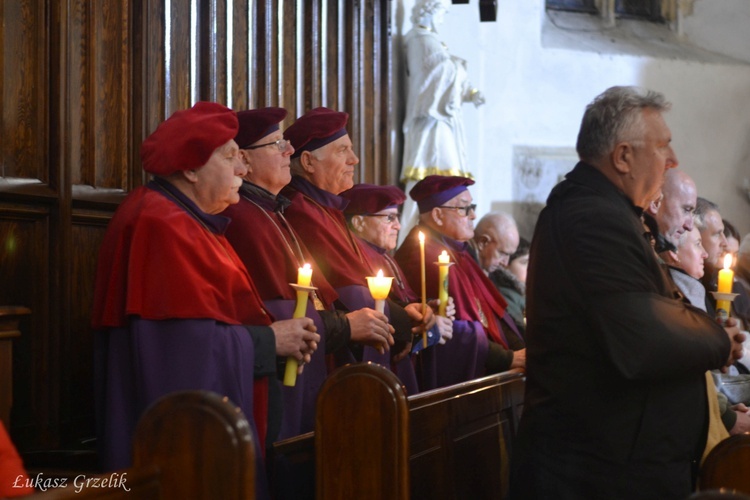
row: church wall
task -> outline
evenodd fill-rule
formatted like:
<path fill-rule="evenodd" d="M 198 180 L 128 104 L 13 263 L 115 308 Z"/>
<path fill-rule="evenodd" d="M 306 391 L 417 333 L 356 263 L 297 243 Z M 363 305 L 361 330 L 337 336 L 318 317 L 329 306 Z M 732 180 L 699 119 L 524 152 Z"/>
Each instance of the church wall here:
<path fill-rule="evenodd" d="M 477 110 L 470 103 L 463 106 L 469 161 L 478 182 L 472 189 L 480 215 L 491 209 L 511 210 L 523 220 L 539 211 L 528 199 L 543 200 L 554 181 L 575 162 L 575 140 L 584 108 L 593 98 L 611 85 L 641 85 L 664 93 L 674 106 L 665 117 L 673 133 L 673 144 L 682 168 L 697 180 L 699 194 L 720 204 L 723 215 L 734 223 L 743 234 L 750 232 L 749 199 L 740 187 L 750 175 L 750 64 L 736 58 L 748 48 L 748 35 L 739 27 L 750 13 L 750 3 L 721 0 L 723 7 L 700 0 L 694 2 L 692 14 L 683 19 L 681 40 L 664 25 L 621 23 L 613 31 L 599 29 L 598 39 L 585 28 L 557 30 L 545 12 L 543 0 L 498 0 L 497 22 L 480 22 L 477 2 L 452 5 L 439 34 L 452 53 L 467 60 L 471 82 L 485 94 L 486 104 Z M 394 74 L 401 76 L 400 39 L 410 28 L 411 0 L 397 0 L 394 5 Z M 402 89 L 397 85 L 394 90 L 397 106 L 402 106 Z M 527 177 L 522 178 L 515 166 L 521 157 Z M 724 14 L 726 8 L 732 9 L 734 23 Z M 540 165 L 550 171 L 530 173 Z M 531 227 L 521 221 L 522 230 L 531 231 Z M 622 25 L 632 26 L 629 32 Z M 723 55 L 706 51 L 721 51 Z"/>

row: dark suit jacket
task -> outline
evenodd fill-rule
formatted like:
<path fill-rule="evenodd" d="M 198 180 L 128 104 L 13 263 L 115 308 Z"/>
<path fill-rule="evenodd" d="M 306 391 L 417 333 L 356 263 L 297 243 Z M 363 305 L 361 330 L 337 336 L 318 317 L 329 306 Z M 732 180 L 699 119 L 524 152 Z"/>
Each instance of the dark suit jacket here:
<path fill-rule="evenodd" d="M 690 493 L 693 461 L 701 456 L 707 427 L 706 370 L 720 367 L 728 360 L 730 344 L 726 333 L 704 313 L 676 299 L 644 231 L 640 210 L 596 169 L 580 162 L 552 192 L 539 218 L 533 238 L 527 285 L 527 379 L 525 407 L 514 452 L 512 490 L 516 498 L 684 498 Z"/>

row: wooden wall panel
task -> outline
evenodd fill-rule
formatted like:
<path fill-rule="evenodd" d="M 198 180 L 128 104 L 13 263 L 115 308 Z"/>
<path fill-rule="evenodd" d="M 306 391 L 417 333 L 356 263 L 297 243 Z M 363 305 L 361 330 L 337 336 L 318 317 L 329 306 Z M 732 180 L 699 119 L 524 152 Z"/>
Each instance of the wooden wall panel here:
<path fill-rule="evenodd" d="M 0 138 L 2 157 L 0 177 L 42 181 L 45 185 L 49 181 L 49 175 L 44 167 L 46 160 L 46 108 L 38 104 L 46 102 L 47 84 L 46 51 L 47 36 L 44 0 L 16 0 L 3 2 L 0 6 L 2 50 L 2 74 L 0 80 L 2 87 L 2 131 Z"/>

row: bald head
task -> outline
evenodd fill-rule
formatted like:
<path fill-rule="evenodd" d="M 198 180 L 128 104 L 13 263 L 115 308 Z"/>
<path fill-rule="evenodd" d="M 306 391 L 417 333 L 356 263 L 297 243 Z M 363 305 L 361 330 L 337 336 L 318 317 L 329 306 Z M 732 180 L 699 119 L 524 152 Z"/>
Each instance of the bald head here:
<path fill-rule="evenodd" d="M 508 265 L 510 255 L 515 252 L 519 244 L 519 235 L 516 223 L 512 216 L 503 212 L 492 212 L 485 215 L 476 225 L 474 237 L 474 241 L 478 250 L 478 255 L 481 267 L 488 273 L 493 271 L 500 266 L 504 267 Z"/>
<path fill-rule="evenodd" d="M 690 176 L 681 170 L 671 169 L 666 172 L 662 189 L 663 197 L 658 205 L 652 204 L 650 210 L 655 216 L 659 230 L 666 240 L 677 246 L 681 235 L 687 231 L 691 231 L 693 227 L 693 213 L 695 209 L 697 197 L 697 191 L 695 183 Z"/>

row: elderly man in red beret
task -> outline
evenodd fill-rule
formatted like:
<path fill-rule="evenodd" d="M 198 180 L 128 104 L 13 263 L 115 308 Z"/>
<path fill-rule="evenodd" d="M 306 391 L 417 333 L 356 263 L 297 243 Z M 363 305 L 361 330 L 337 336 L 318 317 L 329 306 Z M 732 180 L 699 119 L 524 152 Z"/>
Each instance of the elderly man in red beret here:
<path fill-rule="evenodd" d="M 131 438 L 139 416 L 151 403 L 169 392 L 197 389 L 211 390 L 227 397 L 257 423 L 262 446 L 268 376 L 276 375 L 275 331 L 294 330 L 299 358 L 319 340 L 313 321 L 307 318 L 273 322 L 248 272 L 223 234 L 230 220 L 218 214 L 239 200 L 238 190 L 246 173 L 234 139 L 239 126 L 235 112 L 217 103 L 200 102 L 188 110 L 176 112 L 142 143 L 141 157 L 144 170 L 155 176 L 148 184 L 133 191 L 121 204 L 110 223 L 99 254 L 92 322 L 97 334 L 96 359 L 96 383 L 99 441 L 105 469 L 124 468 L 130 463 Z M 264 496 L 263 481 L 259 481 L 259 496 Z"/>
<path fill-rule="evenodd" d="M 312 253 L 326 278 L 338 293 L 340 302 L 345 309 L 352 311 L 375 305 L 367 287 L 366 276 L 375 276 L 376 270 L 347 227 L 343 212 L 347 202 L 339 194 L 353 186 L 354 166 L 359 162 L 346 129 L 348 114 L 318 107 L 298 118 L 296 122 L 285 131 L 284 137 L 291 142 L 295 150 L 291 160 L 292 180 L 283 192 L 292 202 L 286 213 L 288 219 Z M 411 361 L 407 357 L 414 333 L 421 332 L 425 324 L 429 329 L 435 321 L 431 310 L 423 319 L 420 304 L 401 305 L 389 300 L 386 306 L 386 314 L 395 332 L 395 339 L 389 338 L 380 351 L 373 348 L 350 345 L 346 357 L 343 350 L 337 354 L 337 363 L 342 364 L 360 360 L 375 362 L 391 368 L 391 354 L 395 355 L 394 362 L 399 366 L 395 371 L 411 395 L 419 390 Z M 391 344 L 396 347 L 387 352 Z"/>
<path fill-rule="evenodd" d="M 248 171 L 239 192 L 240 203 L 229 206 L 222 214 L 233 219 L 226 232 L 227 238 L 245 264 L 267 309 L 277 318 L 292 318 L 296 303 L 296 292 L 289 283 L 296 283 L 298 269 L 307 263 L 312 266 L 312 285 L 318 289 L 309 296 L 306 316 L 313 319 L 321 336 L 318 348 L 307 361 L 293 386 L 281 386 L 283 401 L 280 429 L 269 428 L 267 444 L 314 430 L 315 405 L 318 392 L 327 374 L 325 354 L 331 354 L 344 347 L 349 341 L 377 346 L 386 343 L 389 332 L 387 318 L 381 313 L 367 308 L 348 313 L 335 310 L 334 305 L 338 295 L 328 282 L 305 245 L 287 221 L 284 213 L 291 202 L 279 192 L 291 181 L 290 157 L 296 150 L 283 136 L 279 124 L 288 115 L 284 108 L 269 107 L 237 112 L 239 127 L 235 140 L 239 147 L 241 159 Z M 276 335 L 276 349 L 281 367 L 288 356 L 300 357 L 296 351 L 299 340 Z M 271 387 L 279 391 L 278 380 Z"/>
<path fill-rule="evenodd" d="M 442 251 L 446 251 L 454 264 L 449 271 L 449 292 L 456 305 L 456 320 L 454 324 L 454 338 L 451 343 L 435 348 L 438 359 L 438 385 L 449 385 L 487 374 L 504 371 L 513 368 L 525 369 L 525 343 L 512 320 L 505 310 L 506 302 L 468 251 L 468 242 L 473 236 L 474 206 L 468 188 L 474 181 L 465 177 L 432 175 L 426 177 L 412 188 L 410 195 L 417 203 L 420 214 L 419 224 L 413 228 L 395 255 L 411 284 L 420 283 L 420 251 L 418 239 L 419 230 L 425 235 L 425 262 L 436 262 Z M 438 290 L 438 268 L 427 268 L 426 278 L 428 290 Z"/>

